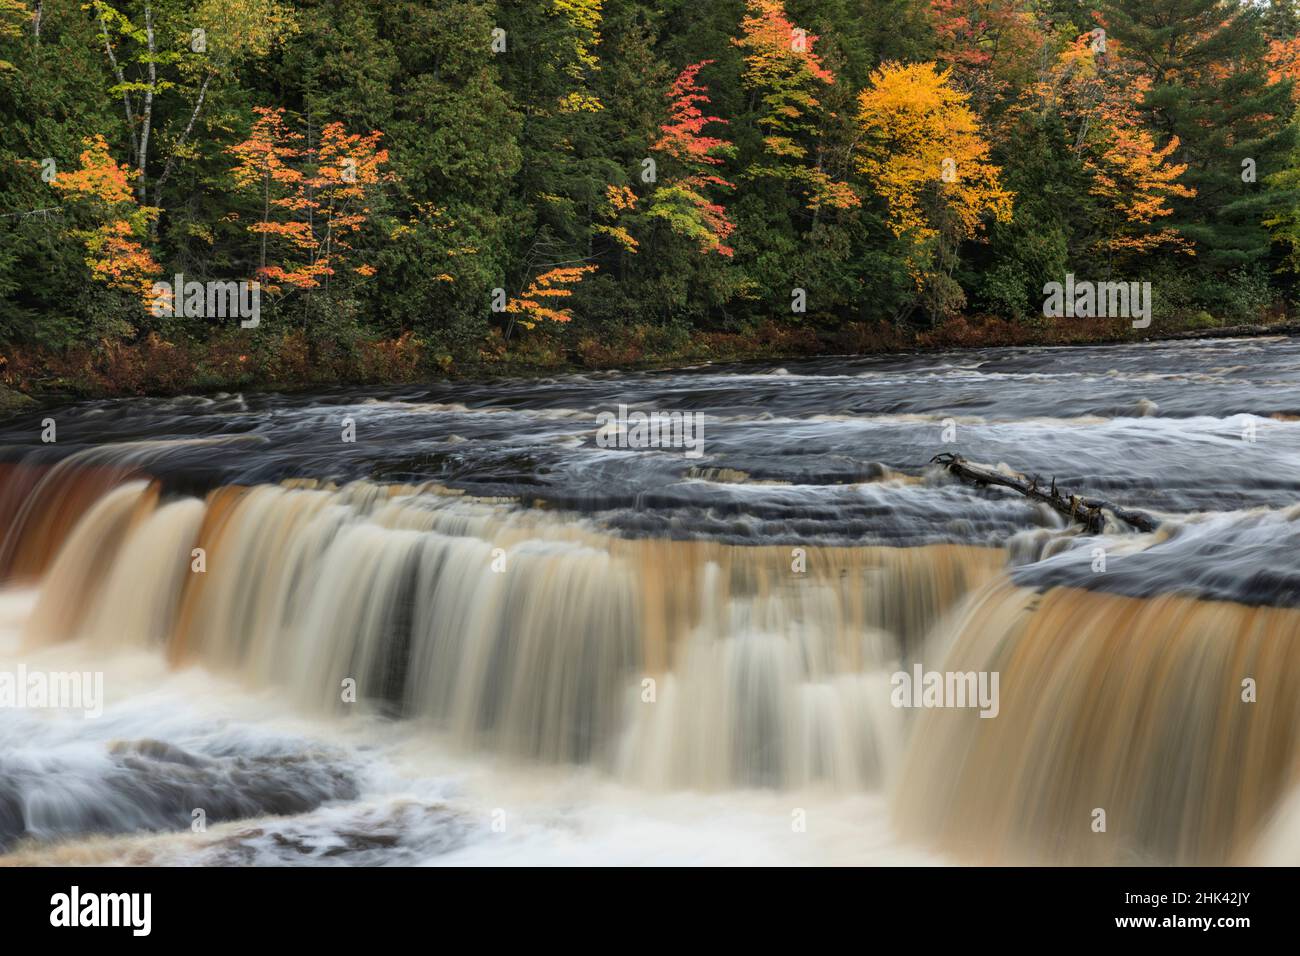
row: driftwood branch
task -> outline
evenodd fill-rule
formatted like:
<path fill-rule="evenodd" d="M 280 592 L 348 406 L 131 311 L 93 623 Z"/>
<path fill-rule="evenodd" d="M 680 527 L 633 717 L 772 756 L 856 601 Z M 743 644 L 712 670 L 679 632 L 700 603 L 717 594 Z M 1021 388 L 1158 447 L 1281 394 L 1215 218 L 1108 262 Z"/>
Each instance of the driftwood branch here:
<path fill-rule="evenodd" d="M 931 463 L 942 465 L 951 473 L 978 486 L 995 485 L 1013 490 L 1028 498 L 1048 505 L 1071 521 L 1081 523 L 1090 533 L 1101 533 L 1105 526 L 1105 512 L 1109 512 L 1121 521 L 1142 532 L 1153 532 L 1159 527 L 1160 521 L 1145 513 L 1121 507 L 1103 499 L 1063 493 L 1057 489 L 1055 478 L 1051 479 L 1049 489 L 1039 488 L 1042 479 L 1037 476 L 1010 475 L 968 462 L 960 456 L 952 453 L 942 453 L 931 458 Z"/>

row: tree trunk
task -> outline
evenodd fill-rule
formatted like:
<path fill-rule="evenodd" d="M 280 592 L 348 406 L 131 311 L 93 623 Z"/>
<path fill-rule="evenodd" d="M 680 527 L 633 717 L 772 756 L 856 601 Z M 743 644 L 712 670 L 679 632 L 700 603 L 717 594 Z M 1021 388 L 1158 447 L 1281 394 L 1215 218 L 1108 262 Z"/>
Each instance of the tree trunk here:
<path fill-rule="evenodd" d="M 142 204 L 147 203 L 147 176 L 146 169 L 151 123 L 154 88 L 156 83 L 155 44 L 151 6 L 146 2 L 145 7 L 146 35 L 149 58 L 147 69 L 149 84 L 144 96 L 138 152 L 138 174 L 137 188 L 139 200 Z"/>
<path fill-rule="evenodd" d="M 130 95 L 127 89 L 122 89 L 123 104 L 132 153 L 132 162 L 138 162 L 139 152 L 139 146 L 137 132 L 137 124 Z M 110 34 L 102 13 L 99 13 L 99 20 L 105 47 L 112 71 L 119 86 L 125 86 L 126 80 L 122 69 L 113 50 Z"/>

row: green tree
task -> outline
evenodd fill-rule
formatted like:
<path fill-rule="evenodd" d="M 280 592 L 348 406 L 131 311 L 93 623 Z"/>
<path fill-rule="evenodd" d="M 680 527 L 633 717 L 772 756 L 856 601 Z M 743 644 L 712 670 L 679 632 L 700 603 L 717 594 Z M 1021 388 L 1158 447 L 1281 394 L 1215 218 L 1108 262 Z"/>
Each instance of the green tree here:
<path fill-rule="evenodd" d="M 1136 61 L 1154 81 L 1141 102 L 1161 147 L 1176 137 L 1180 143 L 1171 160 L 1188 167 L 1181 180 L 1195 195 L 1176 199 L 1169 226 L 1195 243 L 1198 263 L 1219 273 L 1253 265 L 1269 256 L 1271 239 L 1262 219 L 1285 201 L 1277 181 L 1269 175 L 1283 169 L 1295 141 L 1290 82 L 1270 83 L 1264 63 L 1267 47 L 1260 8 L 1227 0 L 1106 0 L 1100 5 L 1107 35 L 1119 43 L 1124 55 Z"/>

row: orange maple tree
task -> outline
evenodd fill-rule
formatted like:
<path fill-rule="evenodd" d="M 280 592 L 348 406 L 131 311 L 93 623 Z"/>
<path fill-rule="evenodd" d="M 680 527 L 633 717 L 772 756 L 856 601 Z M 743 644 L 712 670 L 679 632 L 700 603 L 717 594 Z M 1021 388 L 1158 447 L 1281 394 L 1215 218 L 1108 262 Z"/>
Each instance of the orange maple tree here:
<path fill-rule="evenodd" d="M 580 282 L 585 274 L 596 271 L 596 265 L 556 267 L 536 276 L 519 296 L 508 300 L 505 310 L 516 323 L 530 330 L 540 321 L 551 321 L 562 324 L 571 321 L 572 315 L 569 310 L 548 305 L 551 300 L 567 298 L 573 295 L 573 286 Z"/>
<path fill-rule="evenodd" d="M 1191 198 L 1196 192 L 1178 181 L 1188 166 L 1172 161 L 1181 143 L 1176 135 L 1159 147 L 1141 118 L 1140 105 L 1152 85 L 1152 79 L 1126 60 L 1118 43 L 1112 39 L 1104 56 L 1096 49 L 1087 33 L 1066 48 L 1043 80 L 1030 91 L 1039 104 L 1055 105 L 1072 126 L 1073 148 L 1091 179 L 1090 192 L 1107 203 L 1100 245 L 1110 253 L 1144 253 L 1163 246 L 1192 253 L 1191 244 L 1174 229 L 1158 227 L 1157 220 L 1172 215 L 1171 198 Z"/>
<path fill-rule="evenodd" d="M 1300 104 L 1300 36 L 1284 40 L 1271 40 L 1265 59 L 1270 83 L 1277 83 L 1288 79 L 1293 81 L 1292 98 Z"/>
<path fill-rule="evenodd" d="M 388 162 L 388 151 L 379 147 L 383 133 L 349 134 L 341 123 L 331 121 L 320 130 L 319 139 L 311 144 L 286 122 L 284 109 L 259 107 L 248 139 L 228 149 L 238 162 L 232 171 L 237 189 L 262 199 L 262 217 L 247 227 L 249 232 L 261 237 L 260 257 L 256 275 L 265 291 L 274 295 L 326 287 L 342 269 L 367 278 L 376 272 L 372 265 L 357 261 L 354 239 L 370 219 L 375 189 L 392 178 L 382 167 Z"/>
<path fill-rule="evenodd" d="M 84 242 L 87 254 L 85 261 L 94 279 L 111 287 L 130 292 L 150 307 L 156 298 L 152 278 L 162 270 L 142 241 L 159 212 L 158 208 L 138 204 L 133 185 L 136 172 L 115 161 L 102 134 L 84 139 L 77 170 L 55 175 L 50 185 L 92 226 L 71 231 Z"/>

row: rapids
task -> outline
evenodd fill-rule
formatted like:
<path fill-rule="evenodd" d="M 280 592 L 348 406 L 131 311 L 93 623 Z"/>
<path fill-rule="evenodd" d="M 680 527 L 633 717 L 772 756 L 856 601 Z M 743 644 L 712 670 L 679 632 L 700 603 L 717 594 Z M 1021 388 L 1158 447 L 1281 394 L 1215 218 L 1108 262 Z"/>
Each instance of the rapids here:
<path fill-rule="evenodd" d="M 329 863 L 557 863 L 1300 862 L 1300 342 L 1282 338 L 1061 349 L 1005 349 L 365 390 L 100 401 L 51 408 L 0 423 L 0 670 L 103 671 L 105 714 L 0 707 L 0 862 Z M 1087 536 L 1010 492 L 963 486 L 927 463 L 942 450 L 1011 467 L 1157 514 L 1160 531 Z M 703 415 L 703 457 L 597 444 L 597 416 L 618 406 Z M 987 721 L 972 709 L 902 709 L 891 703 L 891 674 L 911 670 L 999 673 L 1000 709 Z M 43 419 L 54 419 L 58 441 L 41 443 Z"/>

